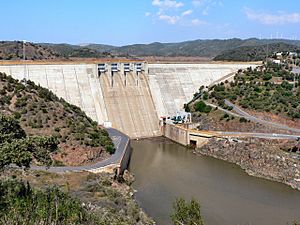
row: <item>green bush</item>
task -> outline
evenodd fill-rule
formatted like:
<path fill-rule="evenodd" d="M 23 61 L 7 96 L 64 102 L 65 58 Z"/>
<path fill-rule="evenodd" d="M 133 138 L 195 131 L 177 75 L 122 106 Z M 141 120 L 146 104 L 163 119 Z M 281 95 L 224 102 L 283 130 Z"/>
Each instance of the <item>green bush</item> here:
<path fill-rule="evenodd" d="M 240 123 L 245 123 L 249 121 L 245 118 L 243 117 L 242 116 L 239 120 Z"/>
<path fill-rule="evenodd" d="M 212 107 L 208 105 L 204 104 L 206 103 L 202 101 L 200 101 L 196 103 L 195 106 L 194 105 L 196 111 L 205 113 L 209 113 L 212 109 Z"/>
<path fill-rule="evenodd" d="M 204 223 L 201 214 L 200 205 L 197 201 L 193 199 L 189 202 L 187 202 L 182 198 L 178 198 L 173 204 L 173 213 L 171 214 L 171 218 L 174 225 L 199 225 L 203 225 Z"/>
<path fill-rule="evenodd" d="M 55 187 L 51 187 L 44 191 L 34 189 L 27 183 L 15 180 L 8 180 L 4 181 L 0 181 L 0 223 L 3 224 L 91 224 L 91 225 L 100 223 L 93 214 L 89 213 L 81 204 L 79 200 L 72 198 Z"/>

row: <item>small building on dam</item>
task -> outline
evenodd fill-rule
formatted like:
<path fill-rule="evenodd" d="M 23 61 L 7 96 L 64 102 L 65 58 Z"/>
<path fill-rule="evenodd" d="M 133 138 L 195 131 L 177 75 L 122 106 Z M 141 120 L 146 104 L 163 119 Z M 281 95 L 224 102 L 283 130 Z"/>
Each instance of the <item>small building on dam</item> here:
<path fill-rule="evenodd" d="M 207 86 L 237 71 L 254 65 L 238 63 L 225 63 L 181 64 L 149 64 L 143 61 L 128 60 L 112 61 L 105 61 L 89 63 L 80 62 L 40 63 L 31 62 L 25 64 L 21 62 L 12 63 L 12 62 L 0 64 L 0 71 L 20 80 L 26 78 L 50 90 L 70 103 L 79 107 L 89 116 L 100 124 L 111 124 L 111 126 L 123 132 L 132 138 L 152 137 L 161 135 L 161 131 L 159 119 L 164 116 L 173 115 L 177 112 L 183 109 L 184 104 L 191 100 L 195 92 L 203 85 Z"/>

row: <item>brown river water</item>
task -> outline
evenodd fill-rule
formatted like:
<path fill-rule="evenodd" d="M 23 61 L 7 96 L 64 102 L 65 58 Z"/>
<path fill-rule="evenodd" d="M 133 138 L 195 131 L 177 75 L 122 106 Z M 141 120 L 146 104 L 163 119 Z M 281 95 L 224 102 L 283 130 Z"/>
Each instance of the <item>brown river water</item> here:
<path fill-rule="evenodd" d="M 229 163 L 209 157 L 195 155 L 189 150 L 182 146 L 163 138 L 156 139 L 146 139 L 132 142 L 133 151 L 130 164 L 130 170 L 135 176 L 135 181 L 132 187 L 137 190 L 135 197 L 140 206 L 160 225 L 171 224 L 169 216 L 172 210 L 172 202 L 178 197 L 183 197 L 188 200 L 194 197 L 201 205 L 201 211 L 206 225 L 285 225 L 290 224 L 295 220 L 300 222 L 300 191 L 294 190 L 286 185 L 247 175 L 244 171 L 234 164 Z"/>

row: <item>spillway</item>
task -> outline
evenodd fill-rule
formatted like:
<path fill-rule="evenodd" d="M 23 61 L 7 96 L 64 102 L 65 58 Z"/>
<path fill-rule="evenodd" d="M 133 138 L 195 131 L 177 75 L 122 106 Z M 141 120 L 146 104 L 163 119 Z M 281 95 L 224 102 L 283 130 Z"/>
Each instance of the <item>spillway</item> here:
<path fill-rule="evenodd" d="M 133 70 L 125 73 L 121 70 L 114 73 L 110 71 L 98 74 L 98 64 L 73 64 L 57 64 L 25 65 L 0 65 L 0 71 L 20 80 L 24 78 L 25 73 L 27 78 L 42 86 L 51 90 L 58 96 L 63 98 L 70 103 L 79 107 L 91 118 L 101 124 L 107 121 L 111 122 L 113 128 L 115 128 L 125 133 L 132 138 L 151 137 L 160 135 L 159 119 L 161 116 L 172 115 L 178 111 L 183 109 L 184 104 L 192 99 L 193 95 L 199 88 L 202 84 L 206 86 L 227 75 L 240 69 L 256 65 L 242 64 L 153 64 L 145 65 L 144 72 L 137 73 Z"/>

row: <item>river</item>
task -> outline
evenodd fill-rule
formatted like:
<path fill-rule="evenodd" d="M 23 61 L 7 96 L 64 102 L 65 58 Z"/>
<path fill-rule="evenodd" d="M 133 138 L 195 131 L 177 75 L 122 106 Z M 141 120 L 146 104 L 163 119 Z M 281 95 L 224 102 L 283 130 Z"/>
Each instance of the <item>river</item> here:
<path fill-rule="evenodd" d="M 135 176 L 135 181 L 132 187 L 137 190 L 135 197 L 140 206 L 156 221 L 158 225 L 164 225 L 171 224 L 169 217 L 172 207 L 172 203 L 176 197 L 183 197 L 188 200 L 194 197 L 201 205 L 201 210 L 206 225 L 285 225 L 290 224 L 295 220 L 300 221 L 300 191 L 297 191 L 283 184 L 249 176 L 241 169 L 236 165 L 209 157 L 201 156 L 197 156 L 184 147 L 163 138 L 156 139 L 148 139 L 137 141 L 132 141 L 133 151 L 130 164 L 130 170 Z"/>

